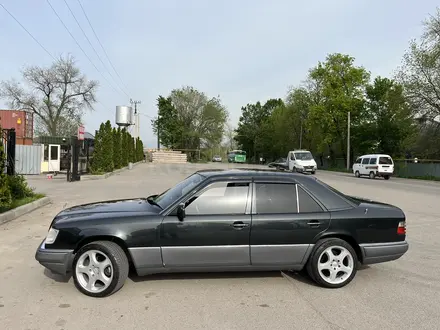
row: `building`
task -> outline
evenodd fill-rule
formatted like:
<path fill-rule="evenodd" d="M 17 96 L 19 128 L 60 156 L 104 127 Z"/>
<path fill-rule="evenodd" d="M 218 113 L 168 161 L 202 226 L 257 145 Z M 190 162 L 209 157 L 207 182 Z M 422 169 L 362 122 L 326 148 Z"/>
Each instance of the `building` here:
<path fill-rule="evenodd" d="M 16 145 L 33 145 L 33 130 L 34 126 L 33 122 L 33 113 L 31 112 L 20 110 L 4 110 L 0 109 L 0 127 L 3 129 L 15 129 L 16 135 Z"/>

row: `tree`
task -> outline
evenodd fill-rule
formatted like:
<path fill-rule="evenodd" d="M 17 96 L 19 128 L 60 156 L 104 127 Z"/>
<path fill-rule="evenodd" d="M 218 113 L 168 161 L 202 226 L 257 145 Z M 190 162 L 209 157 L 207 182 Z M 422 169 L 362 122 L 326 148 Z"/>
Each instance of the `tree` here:
<path fill-rule="evenodd" d="M 415 127 L 411 109 L 407 103 L 403 94 L 403 87 L 394 81 L 387 78 L 377 77 L 372 84 L 366 85 L 366 110 L 358 128 L 356 131 L 358 135 L 353 137 L 353 140 L 359 149 L 360 153 L 374 152 L 390 154 L 394 156 L 400 156 L 404 155 L 406 142 L 412 137 L 415 131 Z"/>
<path fill-rule="evenodd" d="M 114 170 L 113 155 L 113 140 L 112 127 L 110 121 L 111 120 L 107 120 L 104 125 L 103 144 L 102 166 L 104 171 L 107 172 L 111 172 Z"/>
<path fill-rule="evenodd" d="M 349 111 L 355 127 L 357 119 L 362 117 L 364 105 L 364 94 L 365 86 L 369 80 L 369 73 L 362 67 L 358 67 L 354 66 L 354 58 L 350 56 L 337 53 L 328 55 L 324 63 L 319 62 L 317 66 L 310 71 L 309 75 L 309 79 L 316 82 L 314 83 L 320 87 L 320 102 L 311 106 L 308 119 L 309 130 L 314 130 L 318 129 L 320 133 L 320 140 L 317 146 L 318 151 L 323 151 L 328 146 L 330 150 L 330 154 L 334 153 L 333 149 L 336 145 L 345 160 L 346 156 L 346 142 L 348 113 Z"/>
<path fill-rule="evenodd" d="M 6 99 L 9 103 L 10 107 L 14 109 L 22 109 L 28 111 L 33 112 L 36 124 L 36 129 L 39 133 L 55 136 L 69 136 L 75 133 L 80 124 L 85 108 L 93 109 L 93 105 L 96 101 L 95 96 L 98 83 L 92 80 L 87 80 L 86 76 L 82 74 L 76 65 L 73 57 L 69 56 L 57 60 L 49 67 L 30 66 L 24 69 L 22 73 L 23 78 L 26 88 L 14 80 L 1 82 L 0 87 L 0 97 Z"/>
<path fill-rule="evenodd" d="M 267 154 L 266 148 L 268 135 L 263 133 L 268 133 L 267 127 L 265 128 L 266 123 L 272 113 L 277 107 L 284 106 L 284 102 L 280 99 L 270 99 L 263 105 L 259 101 L 255 104 L 248 104 L 241 109 L 242 111 L 236 131 L 236 136 L 235 138 L 241 148 L 246 151 L 249 155 L 253 155 L 254 162 L 258 160 L 258 154 Z"/>
<path fill-rule="evenodd" d="M 114 168 L 119 170 L 122 166 L 122 149 L 121 151 L 122 143 L 121 132 L 120 127 L 116 128 L 118 129 L 114 128 L 112 133 L 113 137 L 113 158 Z"/>
<path fill-rule="evenodd" d="M 122 166 L 124 167 L 128 166 L 129 158 L 129 134 L 125 127 L 124 129 L 123 127 L 122 131 L 122 137 L 121 141 L 122 145 Z"/>
<path fill-rule="evenodd" d="M 228 117 L 228 113 L 219 98 L 209 98 L 203 93 L 190 86 L 187 86 L 180 89 L 173 89 L 168 97 L 159 96 L 157 105 L 158 107 L 158 118 L 152 121 L 153 129 L 156 134 L 159 133 L 159 137 L 162 144 L 168 148 L 177 149 L 193 149 L 220 144 L 223 134 L 225 123 Z"/>
<path fill-rule="evenodd" d="M 405 87 L 405 94 L 415 113 L 419 116 L 424 116 L 433 119 L 440 115 L 440 10 L 437 9 L 437 13 L 424 22 L 425 29 L 420 41 L 411 40 L 409 49 L 404 55 L 402 65 L 397 72 L 396 79 Z"/>
<path fill-rule="evenodd" d="M 230 123 L 228 122 L 226 123 L 225 124 L 224 134 L 225 136 L 225 145 L 228 150 L 234 150 L 238 148 L 237 143 L 235 139 L 235 135 L 236 133 L 234 129 Z"/>
<path fill-rule="evenodd" d="M 104 138 L 105 130 L 104 123 L 101 123 L 100 127 L 96 134 L 95 133 L 94 145 L 93 158 L 91 164 L 91 168 L 93 173 L 101 173 L 104 169 L 103 163 L 104 163 L 103 157 L 104 155 L 105 150 L 104 143 Z"/>

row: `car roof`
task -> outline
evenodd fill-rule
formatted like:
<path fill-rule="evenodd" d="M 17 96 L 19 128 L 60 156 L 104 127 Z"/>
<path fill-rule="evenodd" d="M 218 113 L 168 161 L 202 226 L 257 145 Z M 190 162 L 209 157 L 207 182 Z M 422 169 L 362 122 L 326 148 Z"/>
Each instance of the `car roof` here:
<path fill-rule="evenodd" d="M 207 178 L 217 179 L 234 178 L 238 179 L 249 178 L 273 179 L 275 181 L 292 181 L 292 183 L 298 183 L 313 195 L 330 211 L 345 209 L 354 207 L 354 204 L 341 192 L 317 179 L 315 176 L 307 175 L 274 169 L 239 168 L 232 169 L 212 169 L 200 170 L 195 172 Z"/>
<path fill-rule="evenodd" d="M 366 154 L 368 155 L 363 155 L 358 157 L 358 158 L 365 157 L 390 157 L 391 159 L 391 156 L 386 154 Z"/>

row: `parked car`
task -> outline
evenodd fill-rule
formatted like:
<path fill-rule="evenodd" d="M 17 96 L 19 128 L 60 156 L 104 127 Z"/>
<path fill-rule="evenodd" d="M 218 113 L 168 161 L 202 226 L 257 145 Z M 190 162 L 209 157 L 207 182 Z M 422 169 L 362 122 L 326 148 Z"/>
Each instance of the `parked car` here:
<path fill-rule="evenodd" d="M 299 172 L 304 173 L 309 172 L 314 175 L 317 169 L 317 164 L 312 154 L 309 150 L 304 150 L 300 149 L 302 150 L 297 150 L 289 151 L 287 157 L 287 166 L 290 171 L 295 172 Z"/>
<path fill-rule="evenodd" d="M 65 209 L 54 217 L 46 237 L 37 249 L 35 258 L 45 267 L 62 275 L 72 273 L 75 285 L 80 292 L 93 297 L 107 296 L 122 288 L 131 266 L 139 276 L 150 274 L 176 272 L 289 270 L 298 271 L 305 268 L 312 279 L 325 288 L 340 288 L 351 282 L 355 276 L 359 264 L 371 264 L 396 260 L 406 253 L 409 247 L 406 241 L 406 220 L 404 212 L 396 206 L 345 195 L 314 177 L 271 170 L 236 169 L 198 171 L 164 192 L 144 198 L 117 200 L 86 204 Z"/>
<path fill-rule="evenodd" d="M 216 155 L 212 158 L 212 162 L 222 162 L 222 157 L 218 155 Z"/>
<path fill-rule="evenodd" d="M 287 159 L 285 158 L 280 158 L 274 161 L 275 162 L 270 162 L 268 165 L 269 168 L 274 168 L 281 169 L 285 170 L 288 169 L 287 163 Z"/>
<path fill-rule="evenodd" d="M 384 154 L 371 154 L 369 155 L 365 155 L 358 157 L 353 165 L 353 172 L 356 177 L 367 176 L 371 179 L 378 177 L 382 177 L 386 180 L 389 180 L 394 173 L 394 163 L 392 157 L 388 155 Z"/>

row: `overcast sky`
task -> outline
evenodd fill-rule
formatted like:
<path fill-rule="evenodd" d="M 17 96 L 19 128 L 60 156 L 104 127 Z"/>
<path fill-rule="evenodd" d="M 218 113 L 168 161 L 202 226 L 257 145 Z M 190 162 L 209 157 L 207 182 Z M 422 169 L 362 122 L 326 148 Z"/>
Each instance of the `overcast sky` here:
<path fill-rule="evenodd" d="M 150 118 L 157 114 L 156 101 L 158 95 L 166 95 L 174 88 L 191 85 L 210 96 L 220 96 L 229 111 L 231 123 L 236 126 L 242 105 L 277 97 L 285 98 L 288 86 L 299 84 L 306 76 L 308 69 L 325 59 L 327 53 L 338 52 L 354 55 L 357 65 L 363 65 L 375 75 L 389 76 L 399 64 L 410 39 L 419 37 L 422 30 L 421 21 L 434 12 L 439 1 L 431 0 L 412 1 L 408 0 L 322 0 L 306 1 L 284 0 L 155 0 L 127 0 L 123 1 L 105 0 L 80 0 L 110 59 L 126 86 L 125 90 L 132 99 L 141 100 L 141 137 L 147 146 L 154 147 L 156 139 L 151 130 Z M 114 86 L 124 86 L 112 69 L 91 30 L 77 0 L 66 0 L 106 66 L 104 67 L 88 43 L 63 0 L 50 0 L 53 6 L 91 60 L 102 74 L 97 71 L 65 29 L 50 7 L 46 0 L 0 0 L 3 5 L 20 21 L 53 56 L 70 53 L 76 57 L 78 65 L 88 78 L 100 80 L 97 103 L 94 111 L 84 118 L 86 130 L 93 133 L 102 121 L 109 119 L 114 123 L 115 105 L 129 105 L 129 98 L 122 92 L 116 93 L 102 75 Z M 26 65 L 49 65 L 53 59 L 0 7 L 0 80 L 20 77 L 20 70 Z M 0 108 L 6 108 L 5 102 L 0 100 Z"/>

